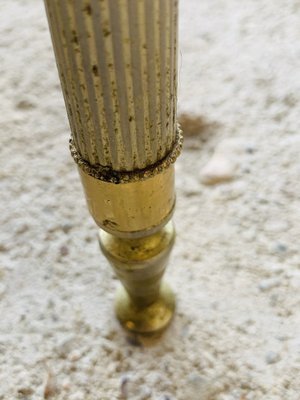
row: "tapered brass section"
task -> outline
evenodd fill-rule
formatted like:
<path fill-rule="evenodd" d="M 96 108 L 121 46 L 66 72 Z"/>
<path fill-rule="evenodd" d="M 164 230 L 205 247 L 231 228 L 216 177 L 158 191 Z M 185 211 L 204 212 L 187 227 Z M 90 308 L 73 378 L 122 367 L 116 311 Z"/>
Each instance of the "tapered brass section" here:
<path fill-rule="evenodd" d="M 111 264 L 117 276 L 120 280 L 126 290 L 122 289 L 118 291 L 116 302 L 116 313 L 122 325 L 129 330 L 140 333 L 148 334 L 162 330 L 168 325 L 172 318 L 175 306 L 175 301 L 173 293 L 166 284 L 161 284 L 161 279 L 164 273 L 167 261 L 175 239 L 174 223 L 170 222 L 157 232 L 149 236 L 138 238 L 119 238 L 100 229 L 99 237 L 100 245 L 103 252 Z"/>

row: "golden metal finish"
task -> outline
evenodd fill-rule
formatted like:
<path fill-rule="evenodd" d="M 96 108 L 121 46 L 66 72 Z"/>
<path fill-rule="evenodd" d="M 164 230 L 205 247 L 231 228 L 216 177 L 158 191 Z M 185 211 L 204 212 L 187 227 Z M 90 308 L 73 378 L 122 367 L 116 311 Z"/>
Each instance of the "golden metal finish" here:
<path fill-rule="evenodd" d="M 172 222 L 170 222 L 157 232 L 149 236 L 135 239 L 119 238 L 100 229 L 99 238 L 100 245 L 103 252 L 110 262 L 117 276 L 123 284 L 125 289 L 119 289 L 116 301 L 116 313 L 122 325 L 129 330 L 140 333 L 149 334 L 163 330 L 171 321 L 175 307 L 175 299 L 173 293 L 166 284 L 161 284 L 161 279 L 165 270 L 167 261 L 175 239 L 175 232 Z"/>
<path fill-rule="evenodd" d="M 175 203 L 174 180 L 174 167 L 172 164 L 168 169 L 147 179 L 123 184 L 116 184 L 96 179 L 88 175 L 79 168 L 81 179 L 83 185 L 88 206 L 90 212 L 98 226 L 106 231 L 121 237 L 135 237 L 148 235 L 166 224 L 171 217 L 173 212 Z"/>
<path fill-rule="evenodd" d="M 173 292 L 165 283 L 161 285 L 161 280 L 164 273 L 169 255 L 175 241 L 175 232 L 172 221 L 168 222 L 172 215 L 175 203 L 174 182 L 174 166 L 172 165 L 167 169 L 147 179 L 126 183 L 116 184 L 96 179 L 88 175 L 79 168 L 81 178 L 90 212 L 100 229 L 99 236 L 100 247 L 112 266 L 117 276 L 125 287 L 118 289 L 115 308 L 117 316 L 123 327 L 135 333 L 148 334 L 157 333 L 163 330 L 171 321 L 175 307 L 175 300 Z"/>
<path fill-rule="evenodd" d="M 166 283 L 163 282 L 160 288 L 160 291 L 156 300 L 150 305 L 145 307 L 141 307 L 131 299 L 126 290 L 121 286 L 117 292 L 115 306 L 116 314 L 120 322 L 124 328 L 132 332 L 145 335 L 159 334 L 169 325 L 173 317 L 175 309 L 175 297 L 173 292 Z"/>

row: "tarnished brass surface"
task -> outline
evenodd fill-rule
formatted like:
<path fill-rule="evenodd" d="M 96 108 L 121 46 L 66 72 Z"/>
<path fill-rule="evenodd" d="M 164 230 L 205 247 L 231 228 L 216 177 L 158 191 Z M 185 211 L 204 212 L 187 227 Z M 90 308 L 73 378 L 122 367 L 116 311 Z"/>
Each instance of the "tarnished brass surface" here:
<path fill-rule="evenodd" d="M 45 0 L 46 8 L 53 45 L 71 130 L 70 150 L 79 170 L 90 213 L 101 229 L 99 238 L 101 247 L 124 286 L 117 296 L 116 313 L 122 325 L 128 330 L 145 334 L 156 333 L 167 326 L 173 315 L 175 304 L 173 293 L 161 280 L 175 237 L 174 229 L 170 220 L 175 206 L 174 179 L 174 163 L 181 150 L 182 136 L 176 120 L 177 96 L 177 0 Z"/>
<path fill-rule="evenodd" d="M 168 169 L 147 179 L 139 181 L 122 184 L 115 184 L 95 179 L 84 172 L 79 168 L 81 178 L 89 210 L 98 226 L 106 231 L 122 237 L 135 237 L 147 235 L 158 229 L 168 222 L 172 215 L 175 203 L 174 180 L 174 167 L 172 164 Z"/>
<path fill-rule="evenodd" d="M 161 279 L 165 270 L 169 255 L 174 243 L 175 237 L 175 230 L 171 221 L 157 232 L 149 236 L 138 238 L 119 238 L 100 229 L 99 236 L 99 240 L 102 251 L 111 264 L 117 276 L 122 283 L 126 291 L 119 291 L 116 303 L 116 309 L 117 315 L 123 326 L 132 331 L 143 333 L 148 333 L 163 329 L 170 321 L 174 311 L 175 305 L 174 296 L 169 288 L 165 285 L 161 286 Z"/>
<path fill-rule="evenodd" d="M 175 307 L 175 297 L 173 292 L 167 284 L 163 282 L 160 287 L 160 291 L 156 300 L 148 306 L 142 308 L 138 306 L 138 304 L 133 301 L 123 287 L 119 287 L 116 297 L 115 306 L 116 314 L 122 326 L 126 329 L 132 332 L 145 335 L 157 334 L 163 331 L 170 323 L 174 315 Z"/>

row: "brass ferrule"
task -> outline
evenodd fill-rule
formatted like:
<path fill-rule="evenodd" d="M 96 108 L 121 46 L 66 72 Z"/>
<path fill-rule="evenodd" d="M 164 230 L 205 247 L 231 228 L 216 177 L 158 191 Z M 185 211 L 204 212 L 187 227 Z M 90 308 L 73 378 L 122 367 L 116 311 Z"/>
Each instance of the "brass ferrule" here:
<path fill-rule="evenodd" d="M 86 173 L 79 167 L 79 171 L 89 210 L 98 226 L 107 232 L 123 238 L 135 238 L 149 235 L 154 233 L 165 225 L 171 218 L 174 210 L 175 202 L 174 179 L 174 167 L 172 164 L 169 168 L 147 179 L 125 183 L 116 184 L 109 182 L 96 179 Z"/>

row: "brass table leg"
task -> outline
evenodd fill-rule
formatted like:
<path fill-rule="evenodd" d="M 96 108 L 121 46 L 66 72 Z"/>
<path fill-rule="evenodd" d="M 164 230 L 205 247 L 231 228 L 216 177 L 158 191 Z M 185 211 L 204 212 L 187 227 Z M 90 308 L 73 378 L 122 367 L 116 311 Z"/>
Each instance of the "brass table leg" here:
<path fill-rule="evenodd" d="M 78 168 L 90 212 L 100 229 L 99 236 L 100 247 L 123 285 L 117 294 L 116 305 L 116 314 L 122 325 L 130 331 L 146 334 L 162 331 L 168 324 L 174 313 L 175 299 L 171 289 L 161 281 L 171 249 L 174 243 L 175 233 L 171 219 L 175 204 L 174 179 L 174 163 L 181 150 L 182 137 L 176 121 L 177 65 L 177 0 L 45 0 L 46 9 L 60 78 L 71 128 L 70 150 Z"/>
<path fill-rule="evenodd" d="M 166 283 L 161 283 L 161 279 L 165 269 L 169 254 L 174 242 L 175 234 L 172 222 L 170 222 L 157 232 L 149 236 L 131 239 L 125 238 L 119 238 L 101 230 L 99 234 L 100 245 L 104 254 L 110 262 L 123 285 L 117 292 L 115 307 L 117 316 L 122 325 L 127 329 L 134 332 L 147 334 L 161 331 L 168 325 L 172 318 L 175 307 L 175 298 L 173 292 Z"/>

